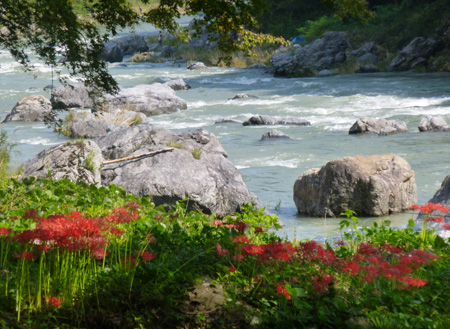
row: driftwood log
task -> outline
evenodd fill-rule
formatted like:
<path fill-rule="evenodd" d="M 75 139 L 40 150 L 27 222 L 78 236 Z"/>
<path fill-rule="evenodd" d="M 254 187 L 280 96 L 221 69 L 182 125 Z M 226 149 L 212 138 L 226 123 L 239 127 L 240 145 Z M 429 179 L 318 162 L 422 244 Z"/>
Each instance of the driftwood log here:
<path fill-rule="evenodd" d="M 140 158 L 157 154 L 167 152 L 174 150 L 173 146 L 172 148 L 168 148 L 155 151 L 142 154 L 128 157 L 112 160 L 102 162 L 102 166 L 104 165 L 121 162 L 123 161 L 132 160 Z"/>

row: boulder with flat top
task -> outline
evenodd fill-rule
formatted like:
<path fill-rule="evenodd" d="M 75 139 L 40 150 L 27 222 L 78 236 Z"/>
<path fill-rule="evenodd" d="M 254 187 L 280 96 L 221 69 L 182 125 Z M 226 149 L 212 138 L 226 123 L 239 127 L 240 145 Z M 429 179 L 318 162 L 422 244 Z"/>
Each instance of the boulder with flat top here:
<path fill-rule="evenodd" d="M 294 185 L 294 200 L 299 214 L 322 217 L 337 217 L 347 209 L 355 211 L 358 216 L 382 216 L 405 211 L 412 205 L 417 203 L 417 190 L 414 173 L 407 161 L 397 155 L 374 155 L 370 156 L 360 156 L 346 157 L 331 161 L 326 164 L 321 168 L 312 169 L 299 176 Z"/>

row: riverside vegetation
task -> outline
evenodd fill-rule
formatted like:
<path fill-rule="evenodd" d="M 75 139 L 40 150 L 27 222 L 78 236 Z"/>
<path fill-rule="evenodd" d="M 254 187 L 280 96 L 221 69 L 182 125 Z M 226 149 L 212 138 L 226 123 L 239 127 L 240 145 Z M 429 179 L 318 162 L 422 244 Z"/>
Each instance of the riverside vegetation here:
<path fill-rule="evenodd" d="M 441 222 L 443 229 L 450 229 L 445 217 L 448 209 L 439 205 L 413 206 L 422 213 L 423 231 L 415 231 L 413 219 L 405 229 L 392 229 L 386 221 L 371 228 L 360 228 L 354 213 L 349 210 L 341 224 L 341 238 L 322 244 L 309 240 L 291 241 L 280 239 L 274 230 L 279 227 L 276 216 L 268 215 L 248 204 L 241 212 L 221 218 L 196 211 L 186 212 L 185 200 L 180 200 L 174 208 L 155 207 L 149 198 L 138 198 L 113 185 L 99 188 L 82 182 L 74 183 L 67 180 L 54 181 L 29 177 L 19 181 L 2 175 L 0 197 L 0 322 L 4 328 L 291 328 L 449 328 L 450 320 L 446 305 L 450 297 L 450 243 L 426 228 L 428 222 Z M 223 287 L 225 298 L 212 306 L 202 305 L 193 297 L 194 286 L 206 278 L 217 288 Z"/>

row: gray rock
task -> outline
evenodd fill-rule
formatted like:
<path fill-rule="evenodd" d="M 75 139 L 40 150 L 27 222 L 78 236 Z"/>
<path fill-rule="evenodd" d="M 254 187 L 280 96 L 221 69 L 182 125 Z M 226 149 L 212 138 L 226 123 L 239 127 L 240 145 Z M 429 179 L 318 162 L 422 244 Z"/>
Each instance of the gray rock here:
<path fill-rule="evenodd" d="M 114 184 L 122 187 L 128 192 L 141 196 L 151 196 L 153 201 L 158 205 L 163 204 L 173 204 L 182 198 L 189 197 L 189 208 L 199 208 L 208 213 L 215 212 L 221 217 L 239 210 L 242 204 L 257 200 L 255 196 L 247 189 L 240 173 L 227 158 L 226 152 L 213 134 L 203 130 L 199 130 L 180 133 L 172 133 L 166 130 L 154 128 L 150 125 L 140 125 L 113 132 L 97 140 L 106 158 L 110 159 L 141 154 L 170 147 L 176 147 L 171 151 L 145 157 L 135 160 L 117 163 L 104 166 L 102 172 L 102 185 Z"/>
<path fill-rule="evenodd" d="M 356 59 L 356 63 L 361 66 L 371 65 L 375 65 L 379 61 L 378 56 L 372 53 L 367 53 L 361 56 Z"/>
<path fill-rule="evenodd" d="M 131 110 L 136 112 L 140 112 L 148 116 L 174 112 L 187 109 L 187 105 L 185 101 L 176 95 L 175 91 L 169 86 L 158 83 L 156 83 L 149 85 L 139 85 L 129 88 L 121 89 L 117 95 L 107 95 L 105 98 L 109 105 L 116 108 L 127 107 Z"/>
<path fill-rule="evenodd" d="M 405 71 L 416 68 L 416 66 L 425 64 L 430 57 L 439 49 L 439 44 L 434 38 L 429 38 L 417 37 L 411 41 L 408 45 L 401 50 L 400 54 L 391 61 L 389 68 L 390 71 Z"/>
<path fill-rule="evenodd" d="M 148 121 L 148 118 L 142 113 L 131 111 L 117 109 L 110 112 L 105 111 L 93 113 L 74 114 L 79 117 L 77 117 L 68 128 L 69 128 L 71 134 L 70 137 L 75 138 L 96 138 L 101 137 L 113 131 L 133 125 L 144 123 Z"/>
<path fill-rule="evenodd" d="M 18 121 L 42 121 L 52 113 L 52 109 L 51 102 L 45 97 L 41 95 L 32 95 L 24 98 L 17 103 L 11 111 L 5 118 L 3 122 Z"/>
<path fill-rule="evenodd" d="M 255 125 L 299 125 L 306 126 L 310 125 L 310 122 L 304 119 L 293 118 L 289 117 L 287 118 L 273 117 L 261 115 L 262 116 L 254 116 L 252 117 L 248 120 L 243 123 L 244 126 Z"/>
<path fill-rule="evenodd" d="M 325 70 L 321 70 L 321 71 L 317 73 L 316 77 L 327 77 L 332 76 L 337 74 L 338 73 L 334 70 L 331 70 L 327 69 Z"/>
<path fill-rule="evenodd" d="M 296 181 L 294 185 L 294 201 L 299 213 L 315 216 L 337 217 L 348 208 L 355 211 L 358 216 L 382 216 L 403 211 L 409 209 L 411 205 L 417 203 L 417 190 L 414 172 L 406 161 L 400 157 L 392 155 L 374 155 L 370 156 L 362 156 L 346 157 L 331 161 L 321 168 L 312 169 L 302 174 Z"/>
<path fill-rule="evenodd" d="M 263 134 L 261 138 L 261 140 L 270 139 L 290 139 L 290 137 L 280 131 L 274 129 L 270 131 Z"/>
<path fill-rule="evenodd" d="M 237 120 L 231 119 L 220 119 L 216 121 L 215 120 L 215 124 L 231 123 L 237 123 L 241 124 L 243 123 Z"/>
<path fill-rule="evenodd" d="M 164 85 L 166 85 L 176 91 L 179 90 L 186 90 L 191 89 L 191 86 L 184 81 L 184 80 L 180 78 L 181 79 L 176 79 L 165 82 Z"/>
<path fill-rule="evenodd" d="M 372 41 L 365 44 L 361 47 L 355 50 L 351 51 L 351 55 L 356 57 L 360 57 L 365 55 L 369 53 L 373 53 L 374 54 L 378 53 L 378 49 L 376 44 Z"/>
<path fill-rule="evenodd" d="M 228 100 L 233 100 L 247 98 L 258 98 L 258 97 L 253 95 L 242 93 L 238 94 L 237 94 L 232 97 L 228 98 Z"/>
<path fill-rule="evenodd" d="M 351 50 L 351 46 L 347 39 L 347 34 L 344 32 L 335 32 L 332 31 L 324 33 L 322 38 L 316 40 L 309 44 L 298 48 L 293 52 L 289 52 L 279 53 L 273 56 L 271 60 L 274 70 L 275 76 L 315 76 L 317 72 L 327 69 L 333 69 L 336 64 L 344 63 L 347 58 L 346 53 Z"/>
<path fill-rule="evenodd" d="M 407 132 L 407 127 L 406 123 L 401 121 L 381 119 L 371 118 L 359 118 L 353 125 L 349 130 L 349 134 L 353 134 L 368 133 L 385 136 L 405 132 Z"/>
<path fill-rule="evenodd" d="M 450 208 L 450 175 L 444 179 L 444 180 L 441 185 L 440 189 L 434 194 L 433 198 L 429 200 L 429 202 L 437 204 L 441 204 L 447 207 L 448 208 Z"/>
<path fill-rule="evenodd" d="M 113 42 L 118 45 L 123 52 L 124 55 L 132 55 L 136 53 L 142 52 L 146 52 L 150 49 L 146 41 L 146 37 L 143 35 L 136 34 L 132 34 L 132 35 L 122 37 L 114 39 L 110 42 Z"/>
<path fill-rule="evenodd" d="M 420 132 L 437 131 L 450 131 L 450 127 L 447 124 L 444 118 L 440 116 L 430 116 L 428 115 L 421 118 L 418 128 Z"/>
<path fill-rule="evenodd" d="M 250 69 L 263 69 L 263 70 L 267 68 L 266 65 L 260 63 L 256 63 L 247 68 Z"/>
<path fill-rule="evenodd" d="M 94 105 L 94 101 L 89 95 L 88 89 L 83 85 L 78 85 L 74 86 L 68 85 L 62 85 L 55 90 L 52 97 L 51 102 L 54 109 L 80 108 L 92 108 Z"/>
<path fill-rule="evenodd" d="M 115 42 L 113 41 L 109 41 L 104 44 L 104 48 L 103 52 L 101 56 L 101 59 L 107 62 L 113 63 L 118 62 L 122 62 L 123 60 L 124 55 L 123 51 L 119 45 Z"/>
<path fill-rule="evenodd" d="M 24 171 L 19 179 L 30 176 L 39 177 L 49 177 L 56 180 L 67 178 L 73 181 L 82 180 L 88 183 L 99 185 L 101 183 L 100 168 L 103 158 L 100 150 L 96 143 L 92 141 L 76 141 L 78 142 L 61 144 L 41 152 L 27 161 L 23 166 Z"/>
<path fill-rule="evenodd" d="M 187 69 L 192 70 L 208 69 L 207 68 L 207 66 L 202 62 L 196 62 L 192 64 L 187 67 Z"/>
<path fill-rule="evenodd" d="M 375 65 L 370 64 L 366 65 L 363 65 L 358 68 L 355 72 L 356 73 L 372 73 L 379 72 L 379 70 L 377 66 Z"/>

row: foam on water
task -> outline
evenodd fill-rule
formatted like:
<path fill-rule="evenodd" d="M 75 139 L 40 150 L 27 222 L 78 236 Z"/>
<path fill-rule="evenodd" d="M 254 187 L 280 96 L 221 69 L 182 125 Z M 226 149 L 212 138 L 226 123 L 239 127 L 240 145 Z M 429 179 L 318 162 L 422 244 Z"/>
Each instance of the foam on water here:
<path fill-rule="evenodd" d="M 60 142 L 58 141 L 51 140 L 46 138 L 36 137 L 37 138 L 27 139 L 22 139 L 17 142 L 21 144 L 34 145 L 40 145 L 51 146 L 60 144 Z"/>

